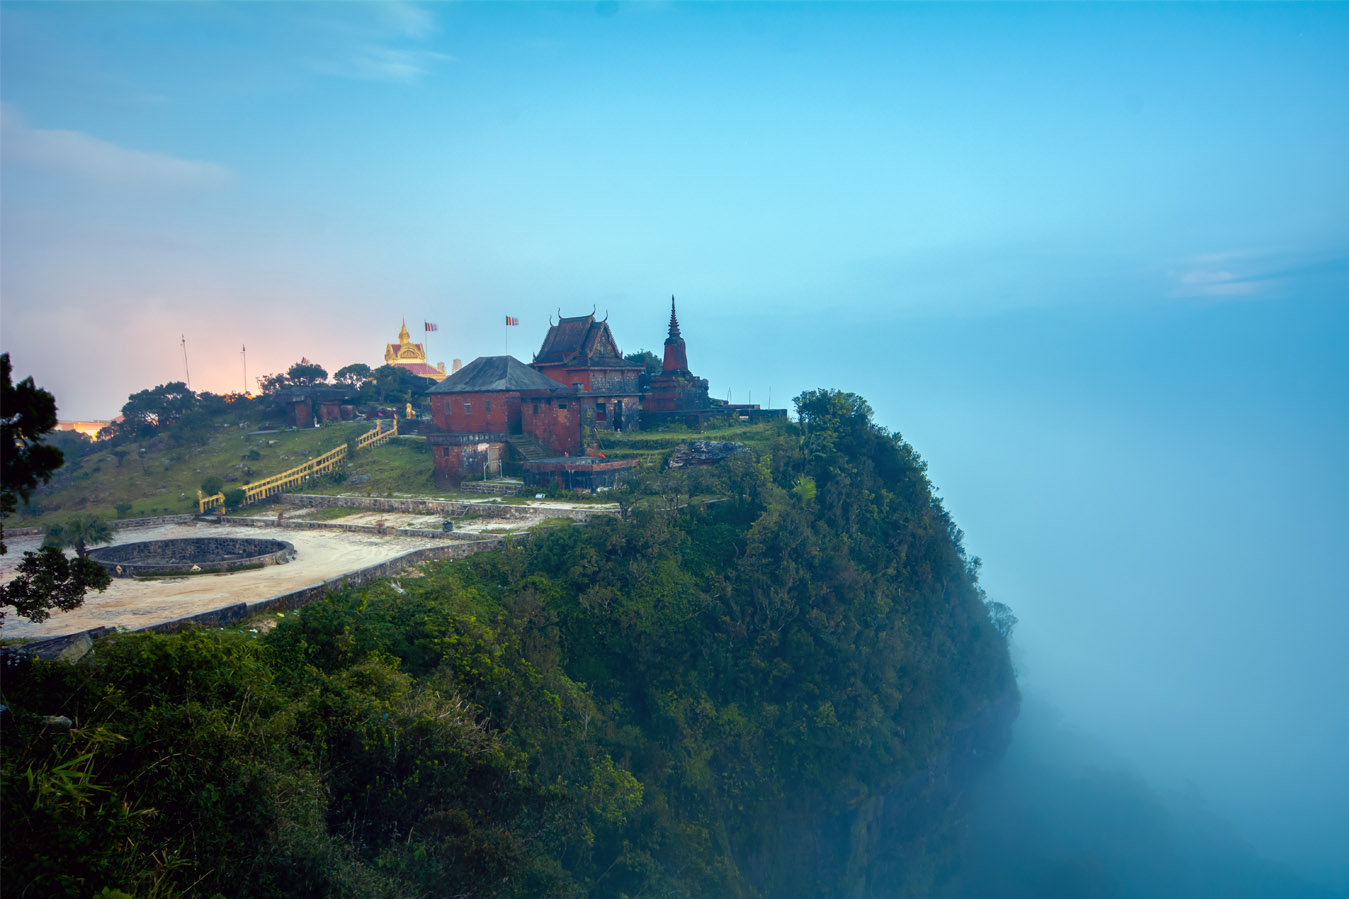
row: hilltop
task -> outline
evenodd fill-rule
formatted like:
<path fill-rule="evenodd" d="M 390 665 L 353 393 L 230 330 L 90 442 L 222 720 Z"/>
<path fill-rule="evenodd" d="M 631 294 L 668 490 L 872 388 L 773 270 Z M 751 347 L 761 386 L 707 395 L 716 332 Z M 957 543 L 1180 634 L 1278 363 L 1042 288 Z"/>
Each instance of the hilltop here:
<path fill-rule="evenodd" d="M 547 531 L 467 559 L 338 593 L 270 623 L 274 627 L 106 637 L 80 663 L 39 663 L 4 686 L 15 720 L 6 729 L 4 854 L 10 876 L 46 892 L 251 896 L 770 896 L 921 895 L 951 874 L 963 852 L 960 798 L 971 778 L 1005 747 L 1018 696 L 1005 641 L 1010 616 L 986 603 L 959 532 L 935 496 L 918 455 L 897 435 L 876 425 L 864 400 L 821 390 L 797 398 L 801 421 L 727 433 L 753 446 L 716 465 L 669 471 L 658 460 L 682 434 L 645 434 L 609 448 L 645 457 L 637 483 L 615 493 L 628 514 Z M 54 730 L 55 714 L 74 725 Z"/>
<path fill-rule="evenodd" d="M 371 430 L 374 421 L 332 422 L 317 428 L 277 427 L 269 423 L 260 400 L 227 405 L 206 422 L 168 423 L 147 438 L 102 442 L 66 435 L 61 443 L 67 462 L 7 524 L 12 528 L 53 525 L 76 513 L 93 513 L 114 520 L 196 512 L 198 491 L 206 478 L 217 475 L 227 489 L 283 472 Z M 338 475 L 306 484 L 304 492 L 402 496 L 453 499 L 474 495 L 436 485 L 429 448 L 424 438 L 414 434 L 397 437 L 377 448 L 353 453 Z M 768 446 L 775 429 L 771 424 L 711 424 L 699 432 L 675 425 L 661 430 L 607 435 L 601 447 L 609 458 L 638 458 L 648 473 L 656 471 L 678 445 L 696 437 L 741 442 L 754 449 Z"/>

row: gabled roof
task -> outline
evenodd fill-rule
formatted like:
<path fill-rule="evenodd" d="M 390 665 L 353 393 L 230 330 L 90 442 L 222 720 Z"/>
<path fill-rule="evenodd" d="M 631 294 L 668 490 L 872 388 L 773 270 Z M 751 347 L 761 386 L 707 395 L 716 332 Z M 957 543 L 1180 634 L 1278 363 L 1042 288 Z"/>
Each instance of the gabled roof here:
<path fill-rule="evenodd" d="M 540 350 L 534 357 L 533 364 L 546 366 L 550 365 L 624 367 L 638 367 L 624 360 L 607 324 L 607 320 L 596 321 L 593 313 L 585 316 L 559 318 L 558 322 L 551 326 Z"/>
<path fill-rule="evenodd" d="M 453 393 L 546 391 L 567 394 L 574 392 L 510 356 L 492 356 L 477 358 L 427 391 L 430 395 Z"/>

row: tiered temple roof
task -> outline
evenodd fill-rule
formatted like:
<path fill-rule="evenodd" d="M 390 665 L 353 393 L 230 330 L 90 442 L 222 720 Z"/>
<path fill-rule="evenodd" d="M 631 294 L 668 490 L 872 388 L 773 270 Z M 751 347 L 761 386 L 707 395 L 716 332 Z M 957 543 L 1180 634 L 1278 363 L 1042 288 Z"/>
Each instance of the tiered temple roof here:
<path fill-rule="evenodd" d="M 386 364 L 395 365 L 419 376 L 438 381 L 444 380 L 447 376 L 443 363 L 435 366 L 428 364 L 423 344 L 412 342 L 404 320 L 400 330 L 397 343 L 386 344 L 384 359 Z"/>
<path fill-rule="evenodd" d="M 633 365 L 624 360 L 605 319 L 597 321 L 593 313 L 585 316 L 559 317 L 557 324 L 552 324 L 540 350 L 533 359 L 534 366 L 591 367 L 628 367 Z"/>

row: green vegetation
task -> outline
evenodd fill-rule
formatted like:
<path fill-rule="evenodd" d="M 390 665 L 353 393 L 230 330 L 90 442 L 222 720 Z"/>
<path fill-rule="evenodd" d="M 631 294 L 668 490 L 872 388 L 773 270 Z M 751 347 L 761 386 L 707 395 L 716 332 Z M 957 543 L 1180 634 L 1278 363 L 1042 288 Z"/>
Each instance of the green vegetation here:
<path fill-rule="evenodd" d="M 74 548 L 80 558 L 88 557 L 88 545 L 104 544 L 112 541 L 113 530 L 106 520 L 93 515 L 77 515 L 60 524 L 49 526 L 44 541 L 44 545 L 62 548 Z"/>
<path fill-rule="evenodd" d="M 259 480 L 296 466 L 372 429 L 370 422 L 330 423 L 321 428 L 289 429 L 263 434 L 252 433 L 262 414 L 250 400 L 228 404 L 205 425 L 207 436 L 200 444 L 185 440 L 174 426 L 151 437 L 112 445 L 97 442 L 88 448 L 87 456 L 69 458 L 49 486 L 36 492 L 29 507 L 22 508 L 12 523 L 16 526 L 44 526 L 66 520 L 72 512 L 86 512 L 110 518 L 135 518 L 197 511 L 197 491 L 211 478 L 221 478 L 227 497 L 245 483 Z M 382 453 L 382 447 L 358 454 L 358 458 Z M 116 454 L 125 453 L 120 467 Z"/>
<path fill-rule="evenodd" d="M 0 761 L 6 817 L 0 840 L 7 880 L 43 894 L 91 895 L 110 888 L 141 896 L 816 896 L 854 893 L 870 869 L 879 799 L 920 794 L 901 871 L 883 882 L 887 895 L 919 895 L 950 865 L 961 820 L 940 790 L 954 739 L 978 730 L 972 723 L 1016 697 L 1011 666 L 953 522 L 931 492 L 921 460 L 899 437 L 873 425 L 866 403 L 848 394 L 816 392 L 797 398 L 802 424 L 770 428 L 759 453 L 641 483 L 627 494 L 631 515 L 554 529 L 461 562 L 425 565 L 421 575 L 347 591 L 285 616 L 265 635 L 238 629 L 111 637 L 77 664 L 41 663 L 5 681 L 3 701 L 14 710 Z M 995 754 L 1005 731 L 974 747 Z M 688 505 L 698 495 L 719 495 L 720 503 Z M 640 509 L 641 496 L 667 504 Z"/>
<path fill-rule="evenodd" d="M 357 454 L 345 470 L 347 477 L 341 482 L 315 482 L 299 492 L 328 495 L 350 494 L 379 496 L 388 495 L 403 495 L 438 497 L 446 495 L 434 482 L 431 448 L 425 439 L 417 436 L 399 436 L 372 450 Z"/>
<path fill-rule="evenodd" d="M 93 517 L 77 517 L 48 535 L 48 545 L 24 553 L 10 582 L 0 585 L 0 627 L 4 621 L 4 605 L 11 605 L 20 616 L 39 622 L 47 619 L 52 608 L 68 610 L 81 606 L 87 590 L 105 591 L 111 578 L 103 568 L 85 557 L 86 542 L 106 542 L 109 531 L 105 522 Z M 4 540 L 4 520 L 14 512 L 20 502 L 28 502 L 38 485 L 48 481 L 64 461 L 64 452 L 46 441 L 57 425 L 55 400 L 51 393 L 36 386 L 31 376 L 13 385 L 9 353 L 0 354 L 0 486 L 0 554 L 8 553 Z M 69 561 L 59 547 L 70 542 L 78 548 L 77 558 Z"/>

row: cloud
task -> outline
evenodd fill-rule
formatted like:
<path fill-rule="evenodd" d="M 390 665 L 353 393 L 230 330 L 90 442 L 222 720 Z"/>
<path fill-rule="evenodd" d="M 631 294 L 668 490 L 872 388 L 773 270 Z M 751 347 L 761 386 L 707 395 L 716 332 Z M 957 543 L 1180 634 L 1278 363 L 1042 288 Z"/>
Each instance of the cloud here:
<path fill-rule="evenodd" d="M 345 4 L 331 7 L 336 11 L 311 21 L 311 25 L 330 45 L 312 65 L 314 70 L 329 76 L 407 84 L 414 84 L 441 63 L 454 60 L 451 56 L 423 48 L 438 29 L 435 16 L 425 8 L 409 3 L 382 3 L 370 5 Z"/>
<path fill-rule="evenodd" d="M 322 66 L 330 74 L 364 79 L 407 83 L 415 83 L 438 63 L 453 60 L 450 56 L 432 51 L 422 50 L 407 50 L 376 46 L 364 48 L 356 53 L 345 66 Z"/>
<path fill-rule="evenodd" d="M 1252 297 L 1274 288 L 1279 282 L 1268 274 L 1269 261 L 1267 254 L 1252 250 L 1230 250 L 1221 252 L 1192 256 L 1182 261 L 1169 272 L 1173 283 L 1172 296 L 1180 298 L 1233 298 Z"/>
<path fill-rule="evenodd" d="M 5 163 L 52 171 L 82 179 L 116 186 L 189 188 L 216 187 L 230 180 L 229 170 L 215 163 L 180 159 L 172 156 L 124 147 L 78 131 L 32 128 L 9 104 L 0 104 L 0 137 L 3 141 L 3 155 Z"/>
<path fill-rule="evenodd" d="M 384 27 L 401 36 L 414 39 L 425 39 L 436 30 L 435 18 L 429 11 L 417 5 L 403 2 L 387 2 L 375 5 L 374 9 Z"/>

